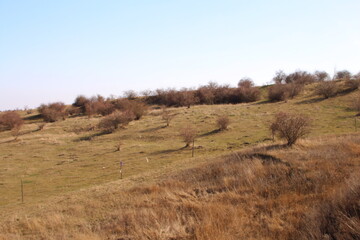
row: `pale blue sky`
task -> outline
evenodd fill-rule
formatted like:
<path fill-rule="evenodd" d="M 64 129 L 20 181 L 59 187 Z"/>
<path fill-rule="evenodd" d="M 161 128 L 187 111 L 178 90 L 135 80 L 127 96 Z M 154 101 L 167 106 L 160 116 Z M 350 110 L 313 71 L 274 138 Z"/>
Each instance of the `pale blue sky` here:
<path fill-rule="evenodd" d="M 0 0 L 0 109 L 22 108 L 26 105 L 34 108 L 43 103 L 58 101 L 72 103 L 77 95 L 82 94 L 89 96 L 97 94 L 107 96 L 111 94 L 120 95 L 126 90 L 132 89 L 138 91 L 149 89 L 176 87 L 197 87 L 210 81 L 235 85 L 243 76 L 251 77 L 258 86 L 269 82 L 277 70 L 282 69 L 287 73 L 298 69 L 312 71 L 318 69 L 333 73 L 335 66 L 338 70 L 347 69 L 354 73 L 360 72 L 360 0 L 273 0 L 232 1 L 190 0 L 167 1 L 153 0 L 131 0 L 125 1 L 111 0 Z"/>

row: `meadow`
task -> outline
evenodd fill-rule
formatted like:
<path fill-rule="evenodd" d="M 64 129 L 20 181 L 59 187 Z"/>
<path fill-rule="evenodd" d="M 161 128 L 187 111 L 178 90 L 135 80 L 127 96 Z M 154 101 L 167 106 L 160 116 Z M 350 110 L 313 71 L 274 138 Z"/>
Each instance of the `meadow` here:
<path fill-rule="evenodd" d="M 276 238 L 291 239 L 295 228 L 305 223 L 293 220 L 298 211 L 303 218 L 307 217 L 305 209 L 326 199 L 333 190 L 350 179 L 358 169 L 358 137 L 355 126 L 355 112 L 349 107 L 356 92 L 340 94 L 335 98 L 324 99 L 313 94 L 314 84 L 307 86 L 302 94 L 286 101 L 271 103 L 265 100 L 252 103 L 211 105 L 198 105 L 190 107 L 168 108 L 175 116 L 168 127 L 162 118 L 162 110 L 155 105 L 150 108 L 147 115 L 110 134 L 103 134 L 94 128 L 102 117 L 71 117 L 64 120 L 46 124 L 43 129 L 39 128 L 43 121 L 36 112 L 29 114 L 22 112 L 25 122 L 16 141 L 9 131 L 0 133 L 0 214 L 4 219 L 1 228 L 5 239 L 49 239 L 145 239 L 182 239 L 209 239 L 216 234 L 224 237 L 216 239 L 238 239 L 244 237 L 251 239 L 272 239 Z M 311 133 L 297 147 L 272 150 L 272 146 L 280 146 L 284 143 L 278 139 L 273 140 L 268 127 L 277 112 L 304 113 L 312 119 Z M 184 148 L 184 144 L 179 136 L 179 130 L 189 124 L 195 126 L 198 135 L 195 141 L 194 156 L 191 148 Z M 245 151 L 269 154 L 289 164 L 276 164 L 264 165 L 262 157 L 238 157 Z M 214 121 L 221 115 L 228 115 L 231 121 L 228 130 L 218 131 Z M 287 181 L 283 174 L 292 172 L 298 177 L 293 186 L 282 186 L 282 180 Z M 267 219 L 274 214 L 265 211 L 271 205 L 279 219 L 274 223 Z M 256 215 L 256 225 L 250 226 L 245 211 Z M 293 209 L 282 218 L 280 204 Z M 244 232 L 226 232 L 235 230 L 235 226 L 244 226 Z M 23 184 L 24 204 L 21 198 L 21 180 Z M 259 226 L 263 230 L 256 233 L 249 233 Z M 260 199 L 249 206 L 242 205 L 253 200 Z M 122 179 L 120 179 L 120 161 L 122 161 Z M 274 182 L 266 179 L 274 173 Z M 151 217 L 160 222 L 149 223 Z M 227 226 L 220 225 L 222 220 L 227 222 Z M 177 209 L 170 217 L 170 209 Z M 232 209 L 239 204 L 244 208 Z M 230 159 L 246 159 L 238 162 Z M 309 184 L 309 189 L 301 189 Z M 273 184 L 280 184 L 278 189 Z M 340 153 L 332 151 L 337 148 Z M 281 203 L 275 203 L 279 198 Z"/>

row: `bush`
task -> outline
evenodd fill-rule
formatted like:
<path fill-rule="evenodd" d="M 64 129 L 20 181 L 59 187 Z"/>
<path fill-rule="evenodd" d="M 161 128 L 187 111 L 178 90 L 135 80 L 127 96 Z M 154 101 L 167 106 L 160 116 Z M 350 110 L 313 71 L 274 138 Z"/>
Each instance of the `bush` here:
<path fill-rule="evenodd" d="M 114 101 L 113 100 L 113 104 L 114 108 L 120 110 L 124 112 L 130 112 L 135 116 L 135 120 L 137 120 L 141 119 L 142 116 L 146 114 L 147 110 L 147 106 L 145 103 L 135 100 L 122 99 L 118 99 Z"/>
<path fill-rule="evenodd" d="M 323 71 L 315 71 L 314 75 L 316 79 L 316 81 L 322 81 L 329 80 L 330 78 L 329 74 L 327 72 Z"/>
<path fill-rule="evenodd" d="M 190 145 L 194 140 L 197 134 L 197 132 L 195 128 L 191 126 L 186 126 L 180 130 L 180 135 L 185 143 L 186 144 L 185 147 L 189 147 Z"/>
<path fill-rule="evenodd" d="M 270 129 L 274 136 L 275 135 L 277 134 L 280 138 L 286 139 L 288 147 L 294 144 L 295 144 L 298 139 L 309 133 L 310 122 L 309 118 L 303 115 L 299 114 L 290 114 L 281 112 L 277 114 L 276 114 L 274 122 L 271 124 Z"/>
<path fill-rule="evenodd" d="M 16 130 L 20 130 L 20 129 L 24 122 L 18 113 L 12 111 L 10 112 L 6 112 L 0 115 L 0 130 L 12 130 L 12 131 Z"/>
<path fill-rule="evenodd" d="M 346 70 L 344 70 L 337 72 L 335 75 L 335 79 L 338 80 L 350 80 L 351 78 L 352 77 L 350 72 Z"/>
<path fill-rule="evenodd" d="M 287 77 L 287 75 L 281 70 L 280 70 L 276 72 L 274 77 L 273 78 L 274 83 L 276 84 L 280 84 L 285 83 L 285 81 Z"/>
<path fill-rule="evenodd" d="M 268 93 L 268 97 L 270 101 L 282 101 L 286 100 L 289 96 L 289 94 L 287 88 L 285 84 L 276 84 L 270 87 L 269 86 Z"/>
<path fill-rule="evenodd" d="M 355 75 L 350 79 L 346 80 L 346 81 L 345 85 L 351 90 L 355 90 L 359 89 L 360 85 L 360 73 L 359 73 Z"/>
<path fill-rule="evenodd" d="M 230 122 L 230 120 L 228 116 L 224 115 L 220 116 L 219 116 L 216 121 L 216 124 L 220 131 L 226 130 L 227 129 Z"/>
<path fill-rule="evenodd" d="M 170 113 L 170 111 L 169 111 L 165 108 L 163 108 L 162 117 L 163 121 L 164 119 L 166 123 L 166 126 L 169 126 L 171 121 L 175 116 L 175 115 Z"/>
<path fill-rule="evenodd" d="M 65 119 L 66 115 L 67 115 L 66 108 L 65 104 L 61 102 L 54 102 L 56 103 L 51 103 L 46 105 L 44 104 L 41 105 L 38 109 L 39 112 L 43 118 L 46 122 L 53 122 L 57 121 L 61 119 Z"/>
<path fill-rule="evenodd" d="M 130 112 L 124 112 L 116 111 L 111 114 L 107 116 L 106 116 L 99 122 L 98 127 L 104 131 L 105 132 L 111 133 L 112 132 L 119 128 L 119 125 L 125 126 L 126 125 L 133 120 L 134 120 L 135 116 Z"/>
<path fill-rule="evenodd" d="M 71 107 L 66 108 L 66 111 L 67 115 L 72 116 L 77 116 L 83 113 L 82 109 L 79 107 L 73 106 L 69 106 Z"/>
<path fill-rule="evenodd" d="M 329 98 L 335 96 L 337 93 L 338 88 L 336 84 L 336 82 L 332 81 L 323 81 L 325 82 L 320 82 L 315 89 L 315 94 L 322 96 L 325 98 Z"/>
<path fill-rule="evenodd" d="M 310 73 L 309 73 L 305 71 L 297 71 L 295 72 L 290 74 L 286 77 L 285 82 L 287 83 L 289 83 L 304 84 L 302 85 L 312 83 L 316 81 L 316 77 Z"/>
<path fill-rule="evenodd" d="M 242 78 L 238 83 L 238 87 L 241 88 L 249 88 L 254 87 L 254 83 L 253 83 L 252 79 L 248 78 Z"/>

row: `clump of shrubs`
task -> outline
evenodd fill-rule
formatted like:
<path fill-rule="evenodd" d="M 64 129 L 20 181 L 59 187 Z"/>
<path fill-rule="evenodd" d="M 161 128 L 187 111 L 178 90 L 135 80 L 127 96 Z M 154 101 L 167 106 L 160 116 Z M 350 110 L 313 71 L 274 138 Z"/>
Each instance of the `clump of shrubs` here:
<path fill-rule="evenodd" d="M 60 102 L 56 102 L 54 103 L 46 104 L 42 104 L 38 109 L 39 112 L 43 118 L 45 122 L 53 122 L 57 121 L 61 119 L 65 119 L 66 115 L 67 117 L 66 107 L 64 103 Z"/>
<path fill-rule="evenodd" d="M 297 140 L 302 137 L 309 133 L 310 129 L 310 124 L 311 122 L 309 118 L 303 115 L 299 114 L 294 114 L 279 112 L 281 113 L 276 114 L 275 118 L 272 124 L 271 123 L 270 129 L 273 135 L 277 135 L 281 138 L 286 140 L 289 147 L 296 143 Z"/>
<path fill-rule="evenodd" d="M 0 130 L 3 131 L 7 130 L 11 130 L 12 135 L 17 139 L 20 130 L 24 122 L 23 120 L 18 113 L 11 111 L 10 112 L 6 112 L 0 115 Z"/>
<path fill-rule="evenodd" d="M 253 81 L 249 78 L 244 78 L 239 81 L 238 86 L 239 90 L 240 102 L 252 102 L 256 101 L 260 99 L 260 91 L 258 88 L 254 87 L 254 85 Z"/>
<path fill-rule="evenodd" d="M 268 97 L 270 101 L 284 101 L 289 97 L 289 93 L 287 88 L 285 84 L 276 84 L 274 85 L 269 87 L 268 92 Z"/>
<path fill-rule="evenodd" d="M 315 94 L 322 96 L 325 98 L 328 98 L 333 97 L 337 94 L 338 88 L 338 87 L 335 81 L 323 81 L 318 84 L 315 89 Z"/>
<path fill-rule="evenodd" d="M 216 124 L 219 130 L 222 131 L 227 129 L 230 123 L 230 120 L 228 116 L 224 115 L 220 116 L 219 116 L 216 121 Z"/>
<path fill-rule="evenodd" d="M 346 83 L 345 83 L 348 88 L 348 89 L 352 90 L 356 90 L 359 89 L 360 85 L 360 73 L 357 74 L 351 77 L 351 79 L 346 80 Z"/>
<path fill-rule="evenodd" d="M 147 111 L 147 105 L 141 101 L 124 99 L 118 99 L 113 101 L 114 108 L 120 110 L 120 111 L 129 112 L 133 114 L 135 118 L 133 119 L 137 120 L 141 119 L 141 117 L 145 115 Z"/>
<path fill-rule="evenodd" d="M 133 120 L 134 120 L 135 117 L 132 112 L 127 111 L 123 112 L 119 111 L 116 111 L 111 114 L 102 118 L 98 125 L 99 128 L 103 130 L 103 132 L 109 133 L 113 132 L 121 126 L 125 126 Z"/>
<path fill-rule="evenodd" d="M 196 129 L 192 126 L 186 126 L 180 130 L 180 135 L 185 143 L 185 148 L 190 146 L 190 145 L 194 140 L 197 134 L 197 133 Z"/>

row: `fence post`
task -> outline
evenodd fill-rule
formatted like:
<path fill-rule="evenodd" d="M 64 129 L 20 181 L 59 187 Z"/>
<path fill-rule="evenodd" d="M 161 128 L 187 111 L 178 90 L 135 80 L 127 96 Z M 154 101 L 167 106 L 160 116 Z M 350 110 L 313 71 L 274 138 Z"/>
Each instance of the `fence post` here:
<path fill-rule="evenodd" d="M 24 197 L 23 186 L 23 182 L 21 178 L 21 200 L 23 204 L 24 202 Z"/>

